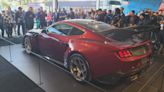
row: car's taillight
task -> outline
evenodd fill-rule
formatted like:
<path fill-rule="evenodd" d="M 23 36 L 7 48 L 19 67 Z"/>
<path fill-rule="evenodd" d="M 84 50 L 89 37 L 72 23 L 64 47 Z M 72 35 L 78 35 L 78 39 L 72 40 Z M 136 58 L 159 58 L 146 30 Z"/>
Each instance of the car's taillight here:
<path fill-rule="evenodd" d="M 118 52 L 118 54 L 120 58 L 125 58 L 133 56 L 132 55 L 132 53 L 128 50 L 122 50 Z"/>

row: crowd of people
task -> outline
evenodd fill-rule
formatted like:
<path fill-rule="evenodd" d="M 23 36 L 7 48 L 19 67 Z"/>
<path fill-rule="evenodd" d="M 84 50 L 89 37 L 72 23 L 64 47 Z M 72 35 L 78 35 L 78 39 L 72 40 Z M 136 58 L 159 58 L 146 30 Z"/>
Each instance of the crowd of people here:
<path fill-rule="evenodd" d="M 109 10 L 104 9 L 103 11 L 102 9 L 94 10 L 92 9 L 88 11 L 84 11 L 83 9 L 75 9 L 71 8 L 68 10 L 64 9 L 66 8 L 56 10 L 55 12 L 51 12 L 51 11 L 48 12 L 41 7 L 35 12 L 34 13 L 34 9 L 31 7 L 26 11 L 23 10 L 22 7 L 18 7 L 18 10 L 16 11 L 12 11 L 10 7 L 8 7 L 7 10 L 2 11 L 0 14 L 0 26 L 2 37 L 4 37 L 4 34 L 6 31 L 7 37 L 12 37 L 14 32 L 17 36 L 19 36 L 24 35 L 27 31 L 34 28 L 34 24 L 35 26 L 35 28 L 43 28 L 48 26 L 52 24 L 53 23 L 67 19 L 91 19 L 107 23 L 115 26 L 121 28 L 130 26 L 145 25 L 149 25 L 164 26 L 164 14 L 162 10 L 160 10 L 156 12 L 154 12 L 150 9 L 144 10 L 138 13 L 135 12 L 135 10 L 130 11 L 128 15 L 125 15 L 124 12 L 124 8 L 116 8 L 115 11 Z M 161 31 L 160 37 L 162 38 L 161 43 L 163 43 L 163 48 L 164 46 L 164 31 Z M 161 30 L 164 30 L 163 27 L 161 27 Z M 160 24 L 163 23 L 163 25 Z"/>
<path fill-rule="evenodd" d="M 71 7 L 69 11 L 65 9 L 66 8 L 56 10 L 56 12 L 53 12 L 49 11 L 48 14 L 46 10 L 44 10 L 41 6 L 35 13 L 32 7 L 29 7 L 28 11 L 25 12 L 22 8 L 23 7 L 18 7 L 18 10 L 13 12 L 9 6 L 8 9 L 0 13 L 0 28 L 2 32 L 2 37 L 4 37 L 4 33 L 5 31 L 8 37 L 12 37 L 13 32 L 17 33 L 18 36 L 20 36 L 20 28 L 21 26 L 23 35 L 29 30 L 34 28 L 34 23 L 36 23 L 36 27 L 39 28 L 43 28 L 55 22 L 60 21 L 67 19 L 91 19 L 107 23 L 113 25 L 117 27 L 123 27 L 139 25 L 159 25 L 161 21 L 164 21 L 164 16 L 161 11 L 154 12 L 149 9 L 139 12 L 141 13 L 136 14 L 135 10 L 133 10 L 127 15 L 124 14 L 124 8 L 116 8 L 115 11 L 109 10 L 104 10 L 100 9 L 96 10 L 90 9 L 92 10 L 88 11 L 87 12 L 82 9 L 77 9 L 73 10 Z"/>

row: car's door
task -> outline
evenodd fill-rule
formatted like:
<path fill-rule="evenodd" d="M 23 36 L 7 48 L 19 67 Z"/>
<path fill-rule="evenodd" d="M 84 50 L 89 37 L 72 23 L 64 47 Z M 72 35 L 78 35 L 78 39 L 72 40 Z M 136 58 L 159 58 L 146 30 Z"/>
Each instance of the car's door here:
<path fill-rule="evenodd" d="M 57 60 L 62 61 L 64 60 L 64 54 L 68 46 L 68 43 L 69 39 L 77 38 L 81 38 L 79 37 L 85 32 L 71 25 L 64 23 L 59 23 L 61 24 L 56 24 L 52 26 L 47 29 L 47 33 L 45 34 L 43 33 L 42 35 L 44 39 L 43 43 L 41 42 L 43 48 L 44 46 L 44 49 L 42 49 L 44 53 L 48 56 Z"/>
<path fill-rule="evenodd" d="M 45 29 L 41 31 L 43 32 L 39 34 L 41 35 L 38 36 L 38 39 L 39 43 L 38 41 L 39 47 L 37 48 L 39 48 L 42 55 L 47 56 L 48 56 L 49 50 L 48 51 L 49 47 L 50 43 L 49 45 L 50 38 L 47 33 L 47 30 Z"/>
<path fill-rule="evenodd" d="M 60 24 L 56 24 L 52 26 L 51 26 L 46 29 L 46 32 L 42 32 L 39 36 L 39 44 L 41 52 L 43 55 L 54 59 L 60 60 L 62 60 L 58 58 L 60 57 L 59 56 L 63 55 L 61 54 L 64 53 L 67 47 L 67 45 L 66 41 L 67 37 L 66 38 L 67 33 L 63 32 L 62 31 L 55 28 L 55 27 L 60 28 L 57 26 L 63 26 Z M 63 39 L 60 37 L 64 36 L 64 38 Z"/>
<path fill-rule="evenodd" d="M 69 40 L 68 35 L 72 29 L 72 26 L 70 26 L 66 24 L 58 24 L 54 25 L 48 28 L 48 33 L 47 33 L 50 38 L 49 43 L 48 41 L 49 47 L 49 52 L 48 54 L 50 57 L 60 61 L 63 61 L 64 53 L 66 50 L 68 46 L 68 42 Z"/>

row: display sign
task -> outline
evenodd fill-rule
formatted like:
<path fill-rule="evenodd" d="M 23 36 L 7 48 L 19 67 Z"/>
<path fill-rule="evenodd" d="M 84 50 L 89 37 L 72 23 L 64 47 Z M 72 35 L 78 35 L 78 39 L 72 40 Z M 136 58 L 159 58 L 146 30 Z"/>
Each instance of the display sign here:
<path fill-rule="evenodd" d="M 123 6 L 125 9 L 125 13 L 128 14 L 131 10 L 135 10 L 136 12 L 137 13 L 143 10 L 150 9 L 154 11 L 158 11 L 161 4 L 163 0 L 125 0 L 130 3 L 127 5 L 123 5 Z"/>

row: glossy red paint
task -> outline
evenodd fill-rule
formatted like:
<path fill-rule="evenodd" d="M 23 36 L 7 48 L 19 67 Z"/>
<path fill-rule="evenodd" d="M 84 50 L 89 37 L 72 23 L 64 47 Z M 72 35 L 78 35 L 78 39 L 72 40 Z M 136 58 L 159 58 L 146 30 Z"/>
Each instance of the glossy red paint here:
<path fill-rule="evenodd" d="M 81 40 L 74 40 L 70 43 L 72 47 L 73 46 L 71 50 L 73 51 L 77 51 L 83 54 L 83 57 L 84 55 L 89 63 L 90 67 L 90 68 L 92 72 L 93 77 L 95 78 L 103 76 L 120 72 L 124 73 L 124 74 L 132 72 L 138 69 L 139 69 L 144 66 L 144 63 L 142 63 L 142 59 L 144 58 L 148 58 L 147 64 L 149 64 L 150 58 L 150 56 L 152 52 L 151 50 L 151 46 L 148 48 L 150 48 L 149 52 L 144 55 L 140 56 L 136 56 L 127 58 L 120 58 L 115 54 L 118 50 L 119 52 L 119 48 L 113 47 L 115 46 L 105 45 L 104 43 L 100 42 L 99 43 L 94 41 L 90 42 L 85 42 Z M 133 45 L 132 48 L 134 47 Z M 131 48 L 130 46 L 129 48 Z"/>
<path fill-rule="evenodd" d="M 62 63 L 66 62 L 69 57 L 72 53 L 79 53 L 85 57 L 89 65 L 89 68 L 91 72 L 92 78 L 94 79 L 108 75 L 118 73 L 124 74 L 131 73 L 135 71 L 140 70 L 146 65 L 148 65 L 150 61 L 150 57 L 152 52 L 151 45 L 150 41 L 136 43 L 134 44 L 128 44 L 116 42 L 97 34 L 91 30 L 81 25 L 74 23 L 70 21 L 63 21 L 58 23 L 58 24 L 62 24 L 62 23 L 70 25 L 75 27 L 85 32 L 84 33 L 83 35 L 67 36 L 63 36 L 56 34 L 49 33 L 45 34 L 46 33 L 41 33 L 36 37 L 34 37 L 30 40 L 32 40 L 32 44 L 34 49 L 38 49 L 39 48 L 41 52 L 42 53 L 47 56 L 49 56 L 62 62 Z M 121 51 L 122 50 L 129 50 L 143 45 L 147 46 L 148 50 L 147 52 L 142 55 L 136 56 L 131 55 L 128 57 L 123 58 L 119 56 L 117 52 Z M 36 42 L 36 38 L 37 40 L 39 42 Z M 25 36 L 29 36 L 31 35 L 27 35 Z"/>

